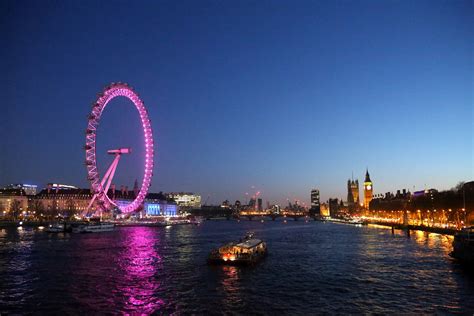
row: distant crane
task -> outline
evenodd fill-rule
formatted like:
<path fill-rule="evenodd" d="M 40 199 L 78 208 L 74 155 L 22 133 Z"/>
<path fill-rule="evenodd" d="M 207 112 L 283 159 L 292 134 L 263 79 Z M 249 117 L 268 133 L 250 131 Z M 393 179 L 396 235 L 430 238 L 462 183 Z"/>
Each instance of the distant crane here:
<path fill-rule="evenodd" d="M 204 206 L 206 206 L 208 201 L 210 197 L 210 195 L 208 195 L 203 205 Z"/>

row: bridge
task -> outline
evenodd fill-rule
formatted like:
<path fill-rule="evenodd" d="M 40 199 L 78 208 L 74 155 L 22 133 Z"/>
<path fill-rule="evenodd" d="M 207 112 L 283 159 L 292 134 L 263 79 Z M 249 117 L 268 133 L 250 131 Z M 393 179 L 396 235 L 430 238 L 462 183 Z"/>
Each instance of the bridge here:
<path fill-rule="evenodd" d="M 291 218 L 296 221 L 300 218 L 310 218 L 309 212 L 305 211 L 291 211 L 285 210 L 279 213 L 272 212 L 268 210 L 262 211 L 248 210 L 250 211 L 240 211 L 237 215 L 238 218 L 246 218 L 251 221 L 255 218 L 270 218 L 274 221 L 280 217 L 287 218 Z"/>

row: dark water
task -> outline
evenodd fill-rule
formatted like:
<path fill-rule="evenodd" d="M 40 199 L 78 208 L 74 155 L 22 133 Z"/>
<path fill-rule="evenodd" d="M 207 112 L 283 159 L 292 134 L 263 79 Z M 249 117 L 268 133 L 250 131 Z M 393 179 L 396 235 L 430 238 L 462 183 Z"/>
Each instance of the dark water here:
<path fill-rule="evenodd" d="M 390 313 L 474 313 L 474 276 L 449 258 L 452 237 L 422 233 L 412 233 L 409 239 L 401 233 L 392 235 L 390 229 L 315 222 L 248 222 L 220 221 L 206 222 L 199 226 L 177 226 L 166 228 L 121 228 L 114 232 L 97 234 L 66 234 L 52 235 L 33 229 L 0 229 L 0 311 L 4 313 L 47 313 L 92 314 L 96 313 L 161 314 L 211 314 L 234 313 L 239 314 Z M 210 249 L 223 242 L 238 239 L 249 229 L 267 241 L 270 255 L 256 267 L 244 268 L 206 265 L 205 259 Z"/>

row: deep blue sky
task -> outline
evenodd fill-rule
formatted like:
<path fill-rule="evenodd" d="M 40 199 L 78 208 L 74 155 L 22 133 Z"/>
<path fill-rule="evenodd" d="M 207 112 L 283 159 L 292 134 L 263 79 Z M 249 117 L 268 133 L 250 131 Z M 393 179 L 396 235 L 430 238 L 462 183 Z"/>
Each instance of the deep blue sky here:
<path fill-rule="evenodd" d="M 346 198 L 346 181 L 352 174 L 361 181 L 368 166 L 377 194 L 404 188 L 421 190 L 424 186 L 447 190 L 460 180 L 473 180 L 473 60 L 474 18 L 472 1 L 273 1 L 1 1 L 0 6 L 1 57 L 0 64 L 1 138 L 0 183 L 33 182 L 42 186 L 49 181 L 87 186 L 83 149 L 87 115 L 98 92 L 110 82 L 123 81 L 135 87 L 149 109 L 158 146 L 153 191 L 195 191 L 215 203 L 227 198 L 245 200 L 245 192 L 261 190 L 263 199 L 271 202 L 297 198 L 308 201 L 310 188 L 319 187 L 324 200 L 331 196 Z M 105 111 L 100 131 L 98 149 L 103 152 L 113 146 L 131 146 L 136 152 L 122 160 L 115 183 L 132 185 L 141 173 L 142 147 L 138 117 L 130 103 L 117 98 Z M 102 155 L 101 171 L 110 158 Z"/>

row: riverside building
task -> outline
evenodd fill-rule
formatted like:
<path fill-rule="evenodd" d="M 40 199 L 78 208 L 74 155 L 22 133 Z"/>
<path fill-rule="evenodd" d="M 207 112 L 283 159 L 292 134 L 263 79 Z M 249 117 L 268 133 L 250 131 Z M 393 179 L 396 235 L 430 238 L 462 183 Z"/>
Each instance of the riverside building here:
<path fill-rule="evenodd" d="M 0 216 L 7 217 L 17 217 L 24 212 L 28 212 L 29 199 L 30 201 L 31 197 L 27 195 L 23 189 L 5 189 L 0 189 Z"/>
<path fill-rule="evenodd" d="M 193 193 L 187 192 L 173 192 L 167 194 L 167 198 L 169 198 L 175 201 L 177 205 L 181 208 L 200 208 L 201 206 L 201 196 Z"/>
<path fill-rule="evenodd" d="M 366 172 L 364 184 L 364 209 L 368 210 L 369 208 L 370 203 L 373 197 L 373 184 L 370 178 L 370 176 L 367 168 Z"/>
<path fill-rule="evenodd" d="M 6 190 L 23 190 L 26 195 L 36 195 L 37 193 L 37 185 L 27 184 L 9 184 L 3 189 Z"/>
<path fill-rule="evenodd" d="M 311 208 L 310 210 L 312 214 L 316 214 L 319 215 L 321 214 L 320 201 L 320 192 L 318 189 L 314 189 L 312 190 L 311 191 L 310 201 L 311 203 Z"/>

